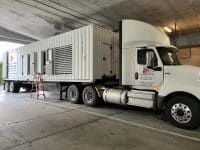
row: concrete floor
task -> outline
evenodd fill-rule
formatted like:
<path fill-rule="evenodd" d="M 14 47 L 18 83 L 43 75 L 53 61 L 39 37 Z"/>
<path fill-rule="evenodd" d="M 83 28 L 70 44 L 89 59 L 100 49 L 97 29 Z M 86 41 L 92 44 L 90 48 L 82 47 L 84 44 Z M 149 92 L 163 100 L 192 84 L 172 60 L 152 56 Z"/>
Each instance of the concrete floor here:
<path fill-rule="evenodd" d="M 1 91 L 0 94 L 0 149 L 3 150 L 11 149 L 18 150 L 63 150 L 67 149 L 96 150 L 103 150 L 116 149 L 120 150 L 129 149 L 141 150 L 145 149 L 152 150 L 156 149 L 161 150 L 165 149 L 170 150 L 174 149 L 175 150 L 195 150 L 200 149 L 200 129 L 192 131 L 183 130 L 175 127 L 164 121 L 157 119 L 156 113 L 150 110 L 142 109 L 133 107 L 124 109 L 125 108 L 113 105 L 104 105 L 97 108 L 90 108 L 83 105 L 76 105 L 72 104 L 67 101 L 61 101 L 56 99 L 59 97 L 57 93 L 48 93 L 46 101 L 42 100 L 31 99 L 29 93 L 12 94 Z"/>

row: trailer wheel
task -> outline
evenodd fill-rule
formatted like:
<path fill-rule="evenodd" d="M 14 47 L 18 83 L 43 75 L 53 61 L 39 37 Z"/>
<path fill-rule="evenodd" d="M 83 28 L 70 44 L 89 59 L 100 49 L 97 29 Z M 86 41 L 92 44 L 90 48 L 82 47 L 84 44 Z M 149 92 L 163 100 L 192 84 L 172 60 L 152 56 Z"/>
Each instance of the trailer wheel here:
<path fill-rule="evenodd" d="M 70 85 L 67 90 L 67 97 L 69 101 L 75 104 L 79 103 L 80 101 L 80 91 L 78 87 L 79 86 L 74 85 Z"/>
<path fill-rule="evenodd" d="M 14 93 L 18 93 L 20 88 L 18 84 L 14 82 L 10 82 L 10 92 Z"/>
<path fill-rule="evenodd" d="M 6 82 L 5 85 L 5 90 L 6 92 L 10 92 L 10 82 Z"/>
<path fill-rule="evenodd" d="M 82 94 L 82 98 L 85 105 L 94 107 L 95 106 L 97 105 L 98 97 L 97 93 L 94 87 L 90 86 L 86 86 L 88 87 L 85 87 Z"/>
<path fill-rule="evenodd" d="M 200 124 L 200 120 L 199 116 L 200 112 L 200 105 L 196 102 L 194 98 L 190 96 L 185 96 L 179 95 L 170 99 L 166 106 L 166 115 L 168 120 L 173 124 L 178 127 L 185 129 L 190 129 L 190 130 L 198 128 L 198 127 Z"/>

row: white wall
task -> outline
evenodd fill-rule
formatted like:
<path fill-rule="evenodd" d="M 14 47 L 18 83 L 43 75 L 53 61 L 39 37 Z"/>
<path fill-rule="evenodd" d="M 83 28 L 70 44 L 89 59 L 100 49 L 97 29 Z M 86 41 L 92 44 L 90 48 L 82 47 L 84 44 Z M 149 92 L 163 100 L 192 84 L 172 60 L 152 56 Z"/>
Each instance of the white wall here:
<path fill-rule="evenodd" d="M 197 48 L 193 48 L 181 49 L 179 51 L 178 56 L 182 64 L 191 65 L 192 65 L 200 67 L 200 47 L 195 47 Z"/>

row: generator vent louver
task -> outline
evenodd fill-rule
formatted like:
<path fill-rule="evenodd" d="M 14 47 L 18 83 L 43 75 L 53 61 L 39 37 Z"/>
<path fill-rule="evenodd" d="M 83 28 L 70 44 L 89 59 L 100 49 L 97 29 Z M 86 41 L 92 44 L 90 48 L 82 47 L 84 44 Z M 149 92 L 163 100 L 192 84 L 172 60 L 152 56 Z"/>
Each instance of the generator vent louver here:
<path fill-rule="evenodd" d="M 9 74 L 16 74 L 17 70 L 17 64 L 15 63 L 10 64 L 8 66 L 8 70 Z"/>
<path fill-rule="evenodd" d="M 54 63 L 55 61 L 54 65 L 55 73 L 56 75 L 61 74 L 72 74 L 72 44 L 62 47 L 55 48 Z"/>

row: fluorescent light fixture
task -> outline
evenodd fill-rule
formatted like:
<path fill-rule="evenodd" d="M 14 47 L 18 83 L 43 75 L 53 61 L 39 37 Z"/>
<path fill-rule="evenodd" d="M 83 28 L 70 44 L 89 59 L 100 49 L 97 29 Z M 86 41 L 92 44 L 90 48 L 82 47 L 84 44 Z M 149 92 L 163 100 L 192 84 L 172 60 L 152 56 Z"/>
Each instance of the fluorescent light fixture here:
<path fill-rule="evenodd" d="M 164 29 L 166 31 L 169 33 L 173 32 L 172 31 L 169 27 L 165 26 Z"/>

